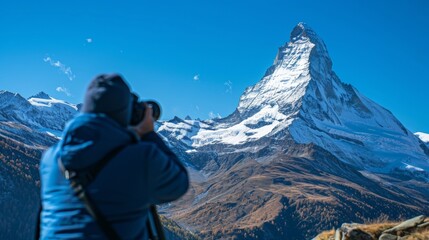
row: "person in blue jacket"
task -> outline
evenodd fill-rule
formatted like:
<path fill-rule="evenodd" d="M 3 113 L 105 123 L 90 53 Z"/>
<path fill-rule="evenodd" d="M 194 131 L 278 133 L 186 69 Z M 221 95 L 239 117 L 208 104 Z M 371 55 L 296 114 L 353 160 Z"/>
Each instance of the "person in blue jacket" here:
<path fill-rule="evenodd" d="M 91 166 L 99 161 L 114 148 L 123 145 L 127 145 L 106 164 L 86 190 L 97 207 L 121 239 L 148 239 L 148 233 L 147 224 L 149 212 L 149 206 L 173 201 L 185 194 L 189 185 L 188 173 L 177 157 L 154 131 L 154 121 L 152 117 L 152 109 L 147 106 L 144 119 L 136 126 L 129 126 L 132 110 L 132 94 L 127 84 L 119 74 L 97 76 L 90 84 L 86 92 L 84 102 L 80 113 L 66 125 L 62 138 L 58 143 L 47 150 L 43 155 L 40 166 L 42 211 L 40 218 L 40 239 L 106 239 L 105 235 L 94 219 L 85 208 L 84 203 L 78 198 L 60 169 L 59 162 L 60 160 L 66 169 L 71 169 L 78 172 Z"/>

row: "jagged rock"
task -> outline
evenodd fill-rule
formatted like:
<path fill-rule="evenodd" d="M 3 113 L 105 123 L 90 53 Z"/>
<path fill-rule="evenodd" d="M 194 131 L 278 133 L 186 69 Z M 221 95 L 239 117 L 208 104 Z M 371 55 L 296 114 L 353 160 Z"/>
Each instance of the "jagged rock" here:
<path fill-rule="evenodd" d="M 429 227 L 429 222 L 424 222 L 426 223 L 423 223 L 417 226 L 417 228 L 424 228 Z"/>
<path fill-rule="evenodd" d="M 396 240 L 399 238 L 395 235 L 390 234 L 386 233 L 383 233 L 379 238 L 378 240 Z"/>
<path fill-rule="evenodd" d="M 420 216 L 407 220 L 396 226 L 390 229 L 384 231 L 384 233 L 394 233 L 400 231 L 402 231 L 415 227 L 420 224 L 425 220 L 425 216 L 421 215 Z"/>
<path fill-rule="evenodd" d="M 405 221 L 385 231 L 380 235 L 381 228 L 385 228 L 384 224 L 367 225 L 363 224 L 351 223 L 343 223 L 340 228 L 335 231 L 335 234 L 329 236 L 328 240 L 400 240 L 419 239 L 423 239 L 419 236 L 423 236 L 425 240 L 429 240 L 429 236 L 425 230 L 429 230 L 429 218 L 425 220 L 425 216 L 422 215 Z M 373 229 L 369 232 L 363 231 L 364 227 L 367 229 Z M 319 240 L 323 238 L 315 238 L 312 240 Z M 424 236 L 421 234 L 425 234 Z"/>
<path fill-rule="evenodd" d="M 354 223 L 343 223 L 340 228 L 340 231 L 346 233 L 350 232 L 350 231 L 362 226 L 362 224 Z"/>
<path fill-rule="evenodd" d="M 346 236 L 350 237 L 347 239 L 352 240 L 372 240 L 373 238 L 370 234 L 360 229 L 352 229 Z"/>
<path fill-rule="evenodd" d="M 353 223 L 344 223 L 340 226 L 342 227 L 338 230 L 342 233 L 342 237 L 337 238 L 343 240 L 345 239 L 352 240 L 371 240 L 373 239 L 371 235 L 359 229 L 362 225 L 363 224 Z"/>

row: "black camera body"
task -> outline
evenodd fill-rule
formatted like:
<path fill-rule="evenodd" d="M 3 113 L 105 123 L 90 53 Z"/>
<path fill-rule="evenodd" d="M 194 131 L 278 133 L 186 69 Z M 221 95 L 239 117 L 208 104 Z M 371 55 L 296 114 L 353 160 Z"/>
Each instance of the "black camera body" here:
<path fill-rule="evenodd" d="M 139 101 L 139 97 L 135 94 L 133 93 L 132 114 L 131 118 L 130 125 L 134 126 L 139 124 L 144 118 L 145 116 L 146 106 L 147 106 L 151 107 L 153 111 L 153 115 L 152 116 L 155 121 L 159 120 L 159 119 L 161 115 L 161 108 L 159 104 L 155 101 L 151 100 L 147 101 Z"/>

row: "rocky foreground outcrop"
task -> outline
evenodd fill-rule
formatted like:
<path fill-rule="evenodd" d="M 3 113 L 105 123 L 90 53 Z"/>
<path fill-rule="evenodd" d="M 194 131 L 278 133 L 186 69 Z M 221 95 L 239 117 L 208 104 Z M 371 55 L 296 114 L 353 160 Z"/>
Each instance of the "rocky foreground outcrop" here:
<path fill-rule="evenodd" d="M 313 240 L 429 240 L 429 219 L 423 215 L 398 223 L 383 223 L 367 224 L 345 223 L 338 229 L 327 232 L 324 232 L 315 237 Z"/>

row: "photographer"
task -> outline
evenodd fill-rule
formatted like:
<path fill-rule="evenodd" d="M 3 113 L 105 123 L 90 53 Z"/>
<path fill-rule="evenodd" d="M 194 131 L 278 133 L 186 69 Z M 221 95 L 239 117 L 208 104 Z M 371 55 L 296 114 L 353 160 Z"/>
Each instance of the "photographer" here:
<path fill-rule="evenodd" d="M 129 125 L 134 114 L 133 107 L 137 104 L 128 86 L 121 76 L 115 74 L 111 75 L 100 75 L 93 80 L 88 87 L 80 114 L 68 123 L 63 133 L 61 141 L 46 151 L 42 158 L 40 167 L 42 208 L 40 219 L 40 239 L 149 239 L 150 230 L 147 226 L 150 218 L 150 206 L 176 200 L 186 192 L 189 184 L 187 171 L 174 153 L 169 149 L 155 132 L 152 108 L 145 104 L 144 118 L 135 126 Z"/>

